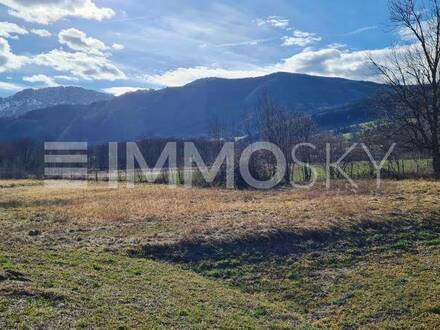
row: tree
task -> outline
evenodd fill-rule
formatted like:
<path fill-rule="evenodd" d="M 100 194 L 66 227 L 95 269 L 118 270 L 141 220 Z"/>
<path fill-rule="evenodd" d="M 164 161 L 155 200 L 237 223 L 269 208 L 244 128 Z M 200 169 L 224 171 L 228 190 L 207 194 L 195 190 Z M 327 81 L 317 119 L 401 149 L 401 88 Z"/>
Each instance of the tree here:
<path fill-rule="evenodd" d="M 404 37 L 406 44 L 394 47 L 391 56 L 380 63 L 376 58 L 371 60 L 379 71 L 386 83 L 392 87 L 393 93 L 392 102 L 387 107 L 388 122 L 400 136 L 404 136 L 404 143 L 408 143 L 422 151 L 428 151 L 432 155 L 435 177 L 440 178 L 440 46 L 440 7 L 437 0 L 420 1 L 416 0 L 390 0 L 389 5 L 391 21 Z"/>
<path fill-rule="evenodd" d="M 284 180 L 289 183 L 292 178 L 293 162 L 291 151 L 295 144 L 302 143 L 308 143 L 312 137 L 318 130 L 317 126 L 309 115 L 302 113 L 289 111 L 274 103 L 271 97 L 266 92 L 259 100 L 257 112 L 257 128 L 261 139 L 274 144 L 278 146 L 284 155 L 287 162 L 287 169 Z M 310 162 L 310 154 L 307 150 L 303 152 L 306 162 Z M 305 173 L 307 177 L 310 177 L 309 173 Z"/>
<path fill-rule="evenodd" d="M 225 124 L 223 120 L 216 116 L 209 121 L 209 133 L 212 139 L 217 140 L 215 141 L 220 141 L 224 139 L 226 134 Z"/>

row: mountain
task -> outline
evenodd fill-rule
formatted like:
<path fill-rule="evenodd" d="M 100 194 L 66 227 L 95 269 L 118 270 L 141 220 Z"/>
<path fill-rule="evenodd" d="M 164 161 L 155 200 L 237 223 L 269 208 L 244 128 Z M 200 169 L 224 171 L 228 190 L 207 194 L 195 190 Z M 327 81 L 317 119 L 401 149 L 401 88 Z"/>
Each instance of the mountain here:
<path fill-rule="evenodd" d="M 108 101 L 94 103 L 87 106 L 71 106 L 64 105 L 28 113 L 18 118 L 0 120 L 0 140 L 8 140 L 18 138 L 48 139 L 67 141 L 87 141 L 93 143 L 134 140 L 146 137 L 195 137 L 206 136 L 209 132 L 209 127 L 212 122 L 220 120 L 225 127 L 239 134 L 244 118 L 253 115 L 259 98 L 266 92 L 272 97 L 274 101 L 292 111 L 300 111 L 315 114 L 342 108 L 361 102 L 383 90 L 385 86 L 369 82 L 355 81 L 337 78 L 329 78 L 287 73 L 276 73 L 264 77 L 240 79 L 221 79 L 217 78 L 201 79 L 182 87 L 169 88 L 153 91 L 140 91 L 126 94 Z"/>
<path fill-rule="evenodd" d="M 339 107 L 321 110 L 313 114 L 312 117 L 317 124 L 324 130 L 339 130 L 348 128 L 350 126 L 368 122 L 380 118 L 384 113 L 384 105 L 379 102 L 377 98 L 371 97 L 363 100 Z"/>
<path fill-rule="evenodd" d="M 71 105 L 87 105 L 99 101 L 106 101 L 112 99 L 111 95 L 77 87 L 51 87 L 53 88 L 35 89 L 27 89 L 17 93 L 15 95 L 5 98 L 0 98 L 0 117 L 18 117 L 30 111 L 38 109 L 46 108 L 62 104 Z"/>

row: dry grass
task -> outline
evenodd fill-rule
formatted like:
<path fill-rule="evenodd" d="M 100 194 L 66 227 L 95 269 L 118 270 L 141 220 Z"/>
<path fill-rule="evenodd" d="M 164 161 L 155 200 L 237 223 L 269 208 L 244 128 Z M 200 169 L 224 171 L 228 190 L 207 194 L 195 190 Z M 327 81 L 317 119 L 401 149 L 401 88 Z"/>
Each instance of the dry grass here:
<path fill-rule="evenodd" d="M 0 180 L 0 189 L 8 188 L 12 188 L 26 186 L 35 186 L 44 184 L 41 182 L 43 181 L 33 180 Z"/>
<path fill-rule="evenodd" d="M 109 189 L 105 184 L 90 184 L 88 188 L 73 189 L 49 188 L 36 181 L 16 181 L 0 182 L 0 328 L 94 328 L 135 328 L 141 325 L 148 328 L 233 328 L 387 328 L 440 328 L 440 307 L 435 299 L 440 293 L 439 270 L 440 220 L 440 182 L 408 180 L 398 182 L 386 181 L 382 190 L 375 189 L 375 182 L 364 181 L 355 192 L 339 181 L 330 192 L 320 186 L 308 191 L 289 189 L 266 192 L 173 188 L 157 185 L 139 185 L 134 188 Z M 327 233 L 360 229 L 365 226 L 365 232 L 346 232 L 332 240 L 305 239 L 277 241 L 277 234 Z M 192 251 L 197 257 L 204 248 L 207 252 L 200 258 L 190 259 Z M 127 255 L 126 250 L 145 253 Z M 206 242 L 223 244 L 197 244 Z"/>
<path fill-rule="evenodd" d="M 357 192 L 339 183 L 329 192 L 320 186 L 308 191 L 289 189 L 268 192 L 244 191 L 233 191 L 218 189 L 187 189 L 182 187 L 174 188 L 158 185 L 137 185 L 133 190 L 123 186 L 117 189 L 110 189 L 104 184 L 91 184 L 86 188 L 68 189 L 50 188 L 32 183 L 19 185 L 12 189 L 1 188 L 0 203 L 7 215 L 2 219 L 4 228 L 12 227 L 9 232 L 21 232 L 34 229 L 40 230 L 46 238 L 52 239 L 60 235 L 64 237 L 63 243 L 73 240 L 79 245 L 91 241 L 77 239 L 78 232 L 93 232 L 94 245 L 104 245 L 109 239 L 111 244 L 126 245 L 133 243 L 174 243 L 180 240 L 193 241 L 226 241 L 279 232 L 323 231 L 350 228 L 364 223 L 405 220 L 422 220 L 428 214 L 438 212 L 438 197 L 440 193 L 440 182 L 410 180 L 397 182 L 387 181 L 381 190 L 377 190 L 371 181 L 362 182 Z M 44 214 L 54 220 L 50 223 L 40 224 L 37 219 Z M 18 217 L 29 219 L 20 223 L 9 221 Z"/>

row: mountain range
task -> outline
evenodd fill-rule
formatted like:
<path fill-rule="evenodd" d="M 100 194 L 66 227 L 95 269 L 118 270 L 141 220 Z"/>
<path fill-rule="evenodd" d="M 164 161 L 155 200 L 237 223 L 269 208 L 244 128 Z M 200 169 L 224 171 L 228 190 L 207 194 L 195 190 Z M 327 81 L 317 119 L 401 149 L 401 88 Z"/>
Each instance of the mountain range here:
<path fill-rule="evenodd" d="M 49 87 L 51 88 L 35 89 L 26 89 L 12 96 L 5 98 L 0 98 L 0 117 L 19 117 L 31 111 L 51 107 L 62 104 L 81 105 L 87 105 L 99 101 L 104 101 L 109 100 L 113 97 L 111 95 L 91 90 L 87 90 L 79 87 Z"/>
<path fill-rule="evenodd" d="M 87 141 L 91 143 L 102 143 L 112 141 L 131 141 L 149 137 L 174 137 L 178 138 L 207 136 L 211 123 L 220 121 L 225 128 L 237 136 L 243 129 L 243 122 L 246 117 L 253 116 L 259 99 L 263 93 L 268 93 L 276 103 L 291 111 L 299 111 L 311 114 L 322 128 L 329 129 L 340 128 L 371 119 L 369 100 L 384 90 L 384 86 L 376 83 L 335 78 L 318 77 L 300 74 L 284 73 L 277 73 L 257 78 L 233 79 L 212 78 L 197 80 L 184 86 L 157 90 L 139 91 L 112 98 L 96 93 L 97 101 L 89 104 L 65 102 L 28 112 L 23 115 L 12 118 L 0 118 L 0 141 L 8 141 L 21 138 L 44 140 L 75 141 Z"/>

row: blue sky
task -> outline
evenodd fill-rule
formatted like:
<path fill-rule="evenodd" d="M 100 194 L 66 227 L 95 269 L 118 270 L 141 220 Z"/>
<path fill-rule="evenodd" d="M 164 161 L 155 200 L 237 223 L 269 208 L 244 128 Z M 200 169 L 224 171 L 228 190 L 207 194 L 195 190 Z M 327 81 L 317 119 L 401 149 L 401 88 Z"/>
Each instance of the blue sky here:
<path fill-rule="evenodd" d="M 166 86 L 179 86 L 199 78 L 214 76 L 232 78 L 262 75 L 277 71 L 284 71 L 367 80 L 376 80 L 368 62 L 368 55 L 384 56 L 397 38 L 388 26 L 387 0 L 350 1 L 344 0 L 283 0 L 261 1 L 256 0 L 232 1 L 166 0 L 158 1 L 142 0 L 42 0 L 0 0 L 0 96 L 10 95 L 21 89 L 63 85 L 73 85 L 116 93 L 142 88 L 160 88 Z"/>

